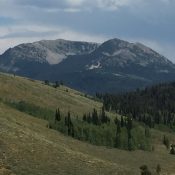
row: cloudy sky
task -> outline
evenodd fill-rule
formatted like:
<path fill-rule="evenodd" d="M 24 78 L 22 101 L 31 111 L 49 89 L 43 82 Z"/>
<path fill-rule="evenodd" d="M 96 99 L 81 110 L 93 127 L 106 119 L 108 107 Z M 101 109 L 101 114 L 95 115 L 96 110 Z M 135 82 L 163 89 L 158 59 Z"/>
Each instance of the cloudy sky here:
<path fill-rule="evenodd" d="M 8 48 L 24 42 L 30 42 L 45 39 L 57 39 L 59 38 L 71 40 L 80 40 L 100 42 L 113 38 L 118 38 L 130 41 L 131 42 L 141 42 L 156 50 L 167 57 L 175 63 L 175 0 L 0 0 L 0 53 L 2 53 Z"/>

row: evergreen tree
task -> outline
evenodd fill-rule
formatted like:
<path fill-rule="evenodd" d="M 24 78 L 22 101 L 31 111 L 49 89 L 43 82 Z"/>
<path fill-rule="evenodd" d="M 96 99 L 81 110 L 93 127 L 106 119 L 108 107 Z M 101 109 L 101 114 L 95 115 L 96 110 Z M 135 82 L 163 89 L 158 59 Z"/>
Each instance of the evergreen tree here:
<path fill-rule="evenodd" d="M 68 126 L 67 115 L 65 118 L 65 126 Z"/>
<path fill-rule="evenodd" d="M 102 123 L 107 123 L 107 117 L 105 113 L 105 109 L 103 105 L 102 110 L 101 117 L 100 118 Z"/>
<path fill-rule="evenodd" d="M 146 165 L 143 165 L 140 167 L 141 171 L 141 175 L 151 175 L 151 173 Z"/>
<path fill-rule="evenodd" d="M 156 168 L 156 173 L 159 175 L 160 175 L 161 171 L 161 167 L 159 163 Z"/>
<path fill-rule="evenodd" d="M 94 108 L 92 115 L 92 120 L 93 124 L 98 125 L 99 124 L 99 120 L 97 110 Z"/>
<path fill-rule="evenodd" d="M 90 123 L 92 122 L 92 118 L 90 114 L 90 112 L 87 117 L 87 122 Z"/>
<path fill-rule="evenodd" d="M 163 143 L 166 147 L 168 150 L 170 146 L 169 139 L 164 135 L 163 139 Z"/>
<path fill-rule="evenodd" d="M 55 83 L 54 87 L 56 88 L 60 86 L 58 81 L 55 81 Z"/>
<path fill-rule="evenodd" d="M 128 140 L 128 150 L 132 151 L 131 150 L 133 149 L 132 140 L 131 130 L 132 128 L 132 119 L 133 118 L 129 117 L 127 119 L 127 126 Z"/>
<path fill-rule="evenodd" d="M 61 119 L 60 110 L 58 109 L 60 108 L 56 109 L 55 116 L 55 122 L 58 121 L 62 120 Z"/>
<path fill-rule="evenodd" d="M 67 126 L 67 134 L 70 136 L 74 136 L 74 127 L 71 119 L 70 112 L 68 112 L 67 116 L 65 118 L 65 126 Z"/>
<path fill-rule="evenodd" d="M 119 121 L 116 122 L 117 127 L 116 134 L 115 142 L 115 146 L 116 148 L 120 148 L 121 146 L 121 125 Z"/>
<path fill-rule="evenodd" d="M 60 85 L 62 85 L 63 87 L 64 84 L 62 80 L 60 81 Z"/>
<path fill-rule="evenodd" d="M 124 120 L 122 114 L 121 117 L 121 127 L 124 127 Z"/>
<path fill-rule="evenodd" d="M 127 117 L 127 129 L 130 130 L 131 130 L 133 125 L 132 124 L 132 117 Z"/>
<path fill-rule="evenodd" d="M 67 119 L 67 123 L 68 131 L 68 135 L 71 135 L 71 130 L 72 120 L 71 122 L 70 112 L 68 112 Z"/>
<path fill-rule="evenodd" d="M 85 121 L 86 123 L 87 119 L 86 114 L 84 114 L 83 117 L 83 121 Z"/>
<path fill-rule="evenodd" d="M 175 145 L 171 145 L 170 154 L 171 154 L 175 155 Z"/>
<path fill-rule="evenodd" d="M 146 127 L 145 130 L 145 137 L 150 137 L 150 131 L 149 127 Z"/>
<path fill-rule="evenodd" d="M 44 80 L 45 85 L 49 85 L 49 80 Z"/>
<path fill-rule="evenodd" d="M 119 121 L 117 117 L 114 119 L 114 123 L 117 125 Z"/>

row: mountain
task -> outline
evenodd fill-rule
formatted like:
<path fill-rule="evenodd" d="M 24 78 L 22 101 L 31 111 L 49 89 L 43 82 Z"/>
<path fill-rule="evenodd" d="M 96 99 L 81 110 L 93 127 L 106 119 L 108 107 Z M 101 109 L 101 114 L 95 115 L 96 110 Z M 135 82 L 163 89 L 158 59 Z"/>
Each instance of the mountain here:
<path fill-rule="evenodd" d="M 6 51 L 5 53 L 0 56 L 0 70 L 8 72 L 13 72 L 19 75 L 42 80 L 47 79 L 51 81 L 63 80 L 68 85 L 79 90 L 90 93 L 101 92 L 115 92 L 126 91 L 157 83 L 158 82 L 170 81 L 174 80 L 175 74 L 175 65 L 170 61 L 150 48 L 140 43 L 131 43 L 118 39 L 111 39 L 101 44 L 93 43 L 68 41 L 64 40 L 47 41 L 43 41 L 27 44 L 22 44 Z"/>
<path fill-rule="evenodd" d="M 170 155 L 169 152 L 163 144 L 161 139 L 165 136 L 169 138 L 171 144 L 174 139 L 174 132 L 168 130 L 164 127 L 161 129 L 150 129 L 151 137 L 154 149 L 150 151 L 135 150 L 130 152 L 130 151 L 111 148 L 104 146 L 96 146 L 83 141 L 79 141 L 48 127 L 48 120 L 43 120 L 45 113 L 38 118 L 33 114 L 39 110 L 47 111 L 54 111 L 59 106 L 61 113 L 67 115 L 68 109 L 75 118 L 78 114 L 80 116 L 86 112 L 93 109 L 95 107 L 99 111 L 103 103 L 98 102 L 86 97 L 84 94 L 64 86 L 60 86 L 56 88 L 46 85 L 43 82 L 21 77 L 0 73 L 0 156 L 0 174 L 7 175 L 21 174 L 26 175 L 58 175 L 79 175 L 83 174 L 88 175 L 94 175 L 98 174 L 109 175 L 140 175 L 140 171 L 139 167 L 146 164 L 154 175 L 158 163 L 162 168 L 161 173 L 173 175 L 174 171 L 174 155 Z M 21 104 L 22 101 L 30 105 L 30 111 L 28 111 L 23 108 L 17 108 L 16 104 Z M 144 132 L 143 124 L 133 124 L 138 126 Z M 109 113 L 108 114 L 111 118 L 115 114 Z M 33 106 L 38 106 L 37 111 L 35 108 L 31 108 Z M 106 131 L 106 125 L 104 125 L 103 130 Z M 91 123 L 90 126 L 93 130 L 94 127 Z M 135 133 L 141 134 L 139 131 Z M 52 114 L 49 119 L 52 119 Z M 100 126 L 98 126 L 100 133 Z"/>

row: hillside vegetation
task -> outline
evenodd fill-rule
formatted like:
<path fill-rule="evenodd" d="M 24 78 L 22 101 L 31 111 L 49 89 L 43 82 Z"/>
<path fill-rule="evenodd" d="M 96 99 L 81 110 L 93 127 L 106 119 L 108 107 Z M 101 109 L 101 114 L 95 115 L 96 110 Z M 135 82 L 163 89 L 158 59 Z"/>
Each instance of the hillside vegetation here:
<path fill-rule="evenodd" d="M 83 115 L 85 111 L 86 112 L 92 111 L 94 107 L 95 108 L 99 110 L 102 106 L 102 104 L 95 101 L 87 99 L 84 94 L 64 86 L 60 86 L 60 87 L 56 89 L 46 85 L 42 82 L 16 76 L 10 75 L 0 74 L 0 97 L 7 100 L 19 102 L 20 101 L 25 101 L 40 107 L 50 109 L 55 111 L 58 106 L 60 107 L 62 113 L 66 113 L 68 110 L 74 115 Z"/>
<path fill-rule="evenodd" d="M 0 74 L 0 156 L 0 174 L 4 174 L 31 175 L 35 174 L 40 175 L 57 175 L 78 175 L 82 174 L 87 175 L 109 175 L 139 175 L 140 171 L 139 167 L 144 164 L 146 164 L 154 175 L 157 164 L 161 164 L 162 173 L 172 175 L 175 171 L 175 156 L 171 155 L 162 142 L 163 135 L 166 135 L 170 140 L 172 142 L 174 138 L 174 133 L 167 130 L 163 132 L 155 129 L 151 129 L 151 137 L 154 148 L 154 151 L 146 151 L 136 150 L 131 152 L 118 149 L 92 145 L 85 142 L 79 141 L 48 128 L 48 121 L 37 118 L 28 113 L 21 111 L 10 104 L 24 101 L 29 104 L 37 106 L 48 111 L 54 111 L 59 106 L 61 113 L 65 114 L 69 111 L 74 116 L 82 116 L 95 108 L 99 111 L 101 110 L 102 104 L 89 98 L 86 98 L 84 94 L 62 86 L 55 88 L 45 85 L 41 82 L 15 76 L 3 74 Z M 114 118 L 114 114 L 107 113 L 110 118 Z"/>

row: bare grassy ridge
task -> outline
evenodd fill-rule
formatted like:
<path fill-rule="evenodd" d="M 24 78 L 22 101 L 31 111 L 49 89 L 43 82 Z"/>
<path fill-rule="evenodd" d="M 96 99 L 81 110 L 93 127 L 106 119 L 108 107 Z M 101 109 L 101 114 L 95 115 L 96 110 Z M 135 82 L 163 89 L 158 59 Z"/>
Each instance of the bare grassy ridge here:
<path fill-rule="evenodd" d="M 13 109 L 1 102 L 0 103 L 0 174 L 39 175 L 72 175 L 92 175 L 135 175 L 140 174 L 139 167 L 144 164 L 148 165 L 151 170 L 155 172 L 155 168 L 158 163 L 161 165 L 163 173 L 171 174 L 175 173 L 175 156 L 168 154 L 168 151 L 162 143 L 162 138 L 164 134 L 168 135 L 172 141 L 175 137 L 175 133 L 161 132 L 157 130 L 152 130 L 152 137 L 154 141 L 155 152 L 135 151 L 131 152 L 115 149 L 111 149 L 99 146 L 95 146 L 82 142 L 73 139 L 65 136 L 56 131 L 47 128 L 47 122 L 33 117 Z M 62 86 L 57 89 L 44 85 L 38 81 L 31 81 L 23 78 L 0 74 L 0 98 L 16 101 L 25 99 L 28 103 L 33 103 L 39 106 L 55 110 L 58 105 L 64 114 L 68 109 L 75 114 L 81 115 L 86 111 L 91 111 L 93 107 L 100 109 L 102 104 L 91 100 L 84 97 L 84 95 L 76 91 L 70 89 L 66 93 L 66 87 Z"/>
<path fill-rule="evenodd" d="M 69 109 L 72 114 L 77 115 L 82 115 L 86 112 L 92 111 L 94 107 L 100 110 L 102 104 L 86 98 L 84 94 L 64 86 L 60 86 L 60 87 L 56 89 L 49 86 L 43 84 L 43 82 L 31 80 L 26 78 L 22 78 L 17 76 L 10 75 L 0 74 L 0 97 L 3 98 L 10 100 L 18 101 L 23 100 L 27 101 L 29 103 L 33 103 L 37 106 L 41 106 L 42 107 L 51 109 L 55 111 L 55 110 L 59 105 L 59 107 L 62 111 L 60 112 L 65 113 L 66 113 Z"/>

